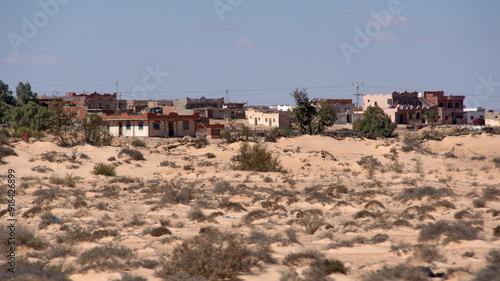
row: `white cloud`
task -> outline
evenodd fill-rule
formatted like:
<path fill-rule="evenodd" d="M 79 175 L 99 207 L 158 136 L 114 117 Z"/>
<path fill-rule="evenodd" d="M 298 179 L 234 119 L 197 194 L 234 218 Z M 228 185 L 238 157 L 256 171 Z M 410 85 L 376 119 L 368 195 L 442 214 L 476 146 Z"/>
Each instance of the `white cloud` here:
<path fill-rule="evenodd" d="M 250 39 L 246 38 L 238 38 L 234 43 L 234 47 L 237 48 L 254 48 L 255 46 L 255 45 Z"/>
<path fill-rule="evenodd" d="M 63 60 L 53 55 L 28 54 L 11 53 L 8 57 L 4 59 L 5 62 L 15 64 L 55 64 L 64 62 Z"/>
<path fill-rule="evenodd" d="M 378 36 L 375 37 L 375 41 L 382 42 L 395 42 L 400 40 L 400 38 L 396 35 L 393 33 L 392 33 L 385 31 L 381 31 Z"/>

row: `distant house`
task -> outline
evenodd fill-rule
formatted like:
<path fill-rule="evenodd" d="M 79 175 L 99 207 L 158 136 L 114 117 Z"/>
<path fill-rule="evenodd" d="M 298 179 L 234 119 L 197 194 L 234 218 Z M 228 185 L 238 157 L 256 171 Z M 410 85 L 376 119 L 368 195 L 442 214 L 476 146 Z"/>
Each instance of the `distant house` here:
<path fill-rule="evenodd" d="M 352 101 L 352 99 L 320 99 L 316 102 L 321 102 L 326 104 L 332 109 L 333 109 L 336 114 L 336 119 L 335 124 L 348 124 L 352 123 L 358 119 L 361 119 L 363 116 L 362 112 L 356 112 L 355 104 Z"/>
<path fill-rule="evenodd" d="M 76 118 L 79 119 L 85 118 L 87 114 L 91 114 L 96 113 L 100 115 L 103 114 L 111 114 L 116 111 L 126 111 L 127 105 L 127 100 L 117 100 L 116 93 L 112 94 L 100 94 L 95 92 L 90 94 L 77 94 L 72 92 L 67 94 L 67 96 L 63 97 L 63 108 L 64 112 L 69 112 L 74 113 Z"/>
<path fill-rule="evenodd" d="M 466 122 L 463 111 L 463 102 L 466 96 L 445 96 L 443 91 L 431 91 L 420 94 L 416 92 L 404 92 L 394 92 L 391 94 L 371 94 L 363 96 L 363 108 L 364 112 L 370 106 L 377 106 L 383 109 L 386 114 L 388 114 L 392 121 L 398 124 L 424 124 L 428 122 L 426 114 L 429 111 L 436 111 L 438 114 L 437 124 L 463 124 Z"/>
<path fill-rule="evenodd" d="M 278 128 L 286 127 L 290 127 L 292 118 L 288 112 L 279 111 L 268 109 L 248 108 L 246 112 L 246 117 L 250 125 L 260 125 L 272 127 L 280 127 Z"/>
<path fill-rule="evenodd" d="M 190 136 L 195 137 L 196 135 L 197 124 L 204 122 L 208 123 L 207 118 L 200 117 L 199 114 L 187 115 L 180 115 L 176 113 L 165 114 L 153 113 L 146 113 L 139 115 L 130 115 L 126 113 L 122 113 L 121 115 L 111 115 L 103 114 L 103 119 L 106 123 L 109 129 L 109 133 L 114 136 L 148 137 L 177 137 Z"/>
<path fill-rule="evenodd" d="M 198 137 L 204 137 L 208 139 L 220 139 L 221 137 L 221 132 L 224 128 L 224 124 L 211 124 L 203 123 L 204 122 L 197 124 L 197 128 L 196 135 Z"/>
<path fill-rule="evenodd" d="M 269 109 L 280 111 L 291 111 L 293 109 L 294 105 L 271 105 L 270 104 Z"/>
<path fill-rule="evenodd" d="M 229 108 L 214 108 L 210 107 L 210 108 L 205 107 L 203 108 L 199 108 L 193 109 L 194 113 L 199 113 L 200 117 L 204 117 L 216 119 L 231 119 L 232 115 L 232 110 Z"/>
<path fill-rule="evenodd" d="M 490 110 L 485 112 L 485 125 L 490 126 L 500 126 L 500 112 L 495 112 L 492 110 Z"/>
<path fill-rule="evenodd" d="M 194 113 L 194 109 L 201 108 L 222 108 L 224 102 L 224 98 L 212 99 L 206 98 L 202 96 L 201 98 L 197 99 L 187 98 L 183 100 L 173 100 L 173 104 L 175 111 L 179 114 L 188 115 Z"/>
<path fill-rule="evenodd" d="M 483 119 L 485 118 L 486 112 L 485 108 L 479 107 L 475 108 L 464 108 L 464 117 L 467 121 L 465 122 L 468 124 L 474 124 L 473 120 L 481 118 Z"/>

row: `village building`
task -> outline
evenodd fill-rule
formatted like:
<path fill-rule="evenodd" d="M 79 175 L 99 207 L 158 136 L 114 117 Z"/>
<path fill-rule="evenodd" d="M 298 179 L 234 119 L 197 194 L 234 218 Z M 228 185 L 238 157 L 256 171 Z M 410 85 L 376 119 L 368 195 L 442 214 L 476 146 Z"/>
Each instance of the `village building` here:
<path fill-rule="evenodd" d="M 493 110 L 489 110 L 485 112 L 485 125 L 488 126 L 500 126 L 500 112 L 494 112 Z"/>
<path fill-rule="evenodd" d="M 383 109 L 386 114 L 391 118 L 392 122 L 399 124 L 410 124 L 415 125 L 428 123 L 427 112 L 434 111 L 438 112 L 437 124 L 463 124 L 466 122 L 463 111 L 463 106 L 464 96 L 445 96 L 443 91 L 429 91 L 422 94 L 415 92 L 404 92 L 394 92 L 391 94 L 371 94 L 363 96 L 363 110 L 365 111 L 370 106 L 377 106 Z"/>
<path fill-rule="evenodd" d="M 173 100 L 173 105 L 176 113 L 183 115 L 189 115 L 194 113 L 194 109 L 201 108 L 222 108 L 224 102 L 224 98 L 213 99 L 209 99 L 202 96 L 201 98 L 197 99 L 188 98 L 181 100 Z"/>
<path fill-rule="evenodd" d="M 111 114 L 118 111 L 125 111 L 127 106 L 126 100 L 118 100 L 116 94 L 99 94 L 95 92 L 90 94 L 77 94 L 72 92 L 67 94 L 63 99 L 64 104 L 63 107 L 64 112 L 70 112 L 75 114 L 75 118 L 80 119 L 85 118 L 87 114 L 91 114 L 95 113 L 100 115 L 105 114 Z"/>
<path fill-rule="evenodd" d="M 258 125 L 283 128 L 284 127 L 290 127 L 292 119 L 289 113 L 287 112 L 268 109 L 252 108 L 248 108 L 246 112 L 246 117 L 250 125 Z"/>
<path fill-rule="evenodd" d="M 468 124 L 475 124 L 474 121 L 480 119 L 484 120 L 485 118 L 486 112 L 485 108 L 479 107 L 475 108 L 464 108 L 464 117 L 467 121 L 465 122 Z"/>
<path fill-rule="evenodd" d="M 165 114 L 153 113 L 146 113 L 139 115 L 130 115 L 127 113 L 123 113 L 119 115 L 111 115 L 103 114 L 102 116 L 108 128 L 110 134 L 114 136 L 147 137 L 181 137 L 188 136 L 195 137 L 196 135 L 197 124 L 203 122 L 208 123 L 208 119 L 200 117 L 197 113 L 190 115 L 180 115 L 176 113 Z"/>
<path fill-rule="evenodd" d="M 220 139 L 221 137 L 221 131 L 226 127 L 222 124 L 209 124 L 201 122 L 201 123 L 197 124 L 197 128 L 196 135 L 199 138 L 216 139 Z"/>
<path fill-rule="evenodd" d="M 316 101 L 318 102 L 325 103 L 334 111 L 336 115 L 336 119 L 335 124 L 350 124 L 359 119 L 363 119 L 363 113 L 358 111 L 351 99 L 320 99 Z"/>

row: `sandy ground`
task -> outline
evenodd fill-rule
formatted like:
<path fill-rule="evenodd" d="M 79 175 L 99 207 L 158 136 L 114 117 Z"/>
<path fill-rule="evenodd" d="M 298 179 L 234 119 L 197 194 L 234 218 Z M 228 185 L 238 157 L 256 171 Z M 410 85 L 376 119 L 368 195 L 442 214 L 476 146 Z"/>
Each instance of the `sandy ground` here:
<path fill-rule="evenodd" d="M 289 266 L 282 262 L 291 253 L 317 250 L 327 258 L 341 260 L 348 269 L 347 274 L 334 273 L 329 277 L 338 281 L 360 280 L 385 266 L 394 266 L 402 263 L 429 267 L 435 272 L 457 271 L 446 280 L 470 280 L 474 273 L 485 266 L 487 253 L 492 249 L 500 249 L 500 240 L 494 236 L 493 229 L 499 225 L 500 201 L 485 191 L 500 188 L 500 168 L 496 167 L 493 159 L 500 156 L 500 135 L 472 135 L 449 136 L 440 141 L 424 141 L 422 151 L 402 152 L 403 139 L 373 140 L 348 138 L 341 140 L 319 136 L 305 136 L 279 139 L 276 143 L 264 143 L 278 157 L 287 173 L 262 173 L 231 170 L 230 163 L 242 143 L 226 144 L 219 140 L 212 140 L 208 146 L 198 149 L 186 144 L 167 150 L 167 146 L 172 140 L 148 139 L 146 148 L 132 148 L 141 152 L 145 159 L 137 161 L 117 156 L 123 147 L 93 147 L 88 145 L 66 148 L 44 141 L 14 143 L 13 147 L 18 155 L 4 158 L 4 178 L 8 169 L 14 169 L 18 178 L 17 213 L 19 222 L 50 243 L 45 249 L 35 249 L 21 245 L 18 249 L 18 256 L 34 261 L 45 261 L 55 265 L 62 264 L 72 280 L 78 281 L 119 279 L 122 272 L 155 280 L 163 280 L 155 276 L 159 265 L 145 266 L 140 261 L 160 261 L 162 256 L 168 259 L 174 248 L 185 240 L 198 234 L 201 228 L 210 226 L 247 237 L 253 232 L 262 232 L 270 237 L 283 236 L 287 229 L 294 229 L 299 243 L 283 243 L 269 238 L 268 245 L 275 263 L 263 263 L 250 274 L 239 275 L 242 280 L 278 280 L 288 271 L 302 272 L 309 264 Z M 85 270 L 79 258 L 85 251 L 109 242 L 133 249 L 135 265 L 111 269 L 99 266 Z M 422 227 L 441 220 L 451 223 L 462 223 L 478 228 L 477 238 L 447 241 L 443 235 L 437 239 L 418 240 Z M 187 187 L 195 191 L 189 202 L 159 204 L 162 194 L 155 191 L 164 184 L 173 184 L 181 190 Z M 320 210 L 323 224 L 312 234 L 307 234 L 297 214 L 312 209 Z M 85 226 L 90 233 L 103 229 L 113 234 L 85 241 L 71 241 L 66 227 Z M 115 164 L 117 177 L 96 176 L 91 173 L 97 162 Z M 206 214 L 222 212 L 212 220 L 198 222 L 187 217 L 196 206 Z M 161 220 L 169 220 L 168 227 L 172 234 L 155 237 L 149 234 L 151 228 L 159 227 Z M 373 156 L 381 163 L 374 166 L 373 174 L 356 162 L 365 156 Z M 404 197 L 405 192 L 430 186 L 437 193 L 418 197 Z M 45 254 L 59 245 L 72 246 L 70 253 L 56 257 Z M 428 244 L 440 254 L 436 259 L 420 255 L 418 248 Z M 75 187 L 54 183 L 53 177 L 76 177 Z M 253 210 L 265 210 L 266 216 L 248 223 L 243 220 Z M 223 198 L 243 206 L 245 211 L 221 207 L 220 202 Z M 40 228 L 43 214 L 49 212 L 58 220 Z M 39 190 L 57 189 L 53 198 L 40 199 Z M 345 185 L 345 193 L 327 191 Z M 377 234 L 387 235 L 383 242 L 372 239 Z M 130 182 L 110 182 L 124 177 L 133 178 Z M 162 161 L 174 162 L 177 167 L 161 166 Z M 274 190 L 294 195 L 273 196 Z M 22 216 L 37 206 L 43 210 Z M 41 172 L 33 171 L 35 167 L 51 168 Z M 119 139 L 124 146 L 133 139 Z M 53 158 L 48 160 L 47 153 L 57 152 Z M 472 201 L 482 199 L 484 206 Z M 369 215 L 363 217 L 361 211 L 368 211 Z M 211 153 L 216 157 L 208 158 L 206 153 Z M 74 204 L 81 199 L 85 204 Z M 449 205 L 435 203 L 447 201 Z"/>

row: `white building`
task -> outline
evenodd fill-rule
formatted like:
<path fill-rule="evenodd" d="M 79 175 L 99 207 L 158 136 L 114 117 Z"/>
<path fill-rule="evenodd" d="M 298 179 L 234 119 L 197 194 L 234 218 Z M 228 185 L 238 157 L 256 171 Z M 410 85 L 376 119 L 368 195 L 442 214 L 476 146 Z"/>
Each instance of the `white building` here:
<path fill-rule="evenodd" d="M 479 118 L 485 118 L 485 108 L 479 107 L 475 108 L 465 108 L 463 109 L 465 118 L 466 118 L 467 122 L 467 124 L 473 124 L 473 120 Z"/>

